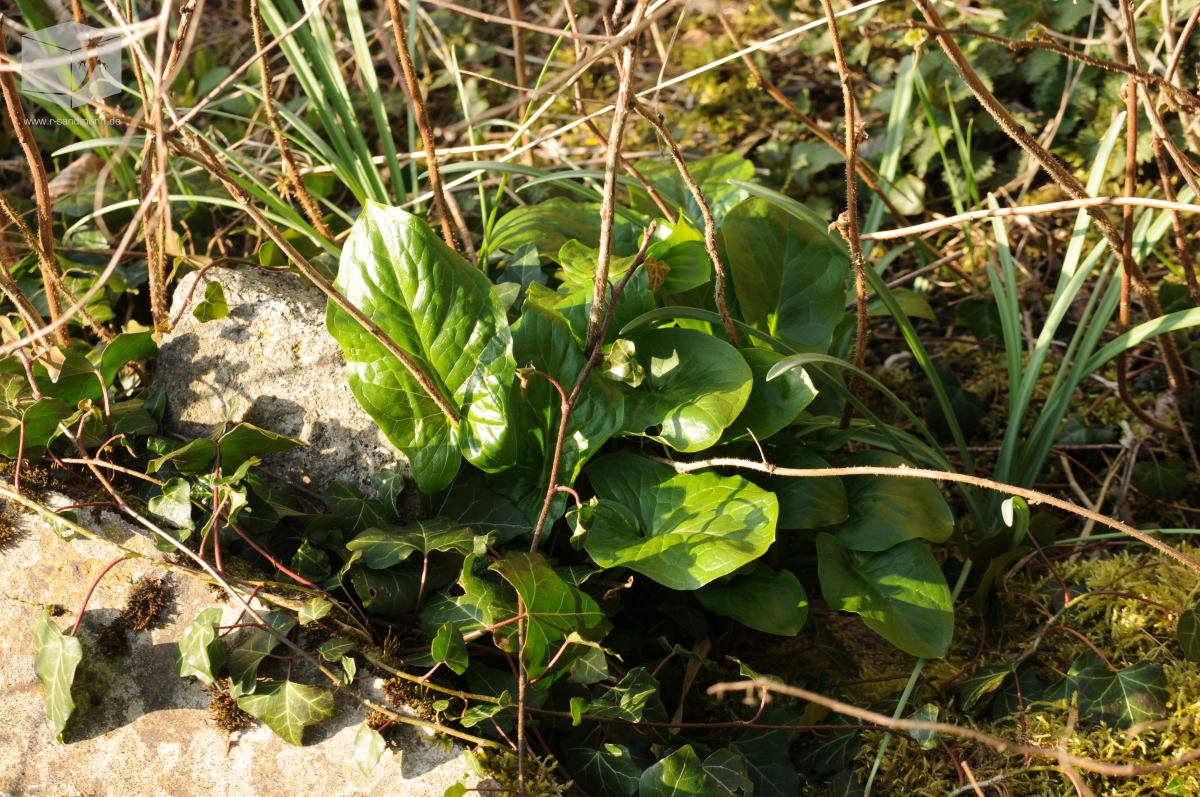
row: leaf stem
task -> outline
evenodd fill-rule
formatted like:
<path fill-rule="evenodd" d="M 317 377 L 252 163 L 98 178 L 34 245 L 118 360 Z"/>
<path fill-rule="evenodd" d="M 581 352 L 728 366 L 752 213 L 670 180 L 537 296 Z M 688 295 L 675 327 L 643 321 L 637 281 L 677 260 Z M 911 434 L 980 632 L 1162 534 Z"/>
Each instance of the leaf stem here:
<path fill-rule="evenodd" d="M 99 573 L 93 581 L 88 591 L 85 596 L 79 611 L 75 622 L 69 635 L 75 636 L 79 628 L 87 606 L 95 590 L 105 575 L 115 566 L 126 559 L 125 555 L 121 554 L 106 565 Z"/>

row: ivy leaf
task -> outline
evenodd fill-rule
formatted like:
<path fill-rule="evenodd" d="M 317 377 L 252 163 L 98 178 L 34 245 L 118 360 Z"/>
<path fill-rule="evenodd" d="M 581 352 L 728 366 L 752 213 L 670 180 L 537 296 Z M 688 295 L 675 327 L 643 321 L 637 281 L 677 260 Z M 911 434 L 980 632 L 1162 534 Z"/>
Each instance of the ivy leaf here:
<path fill-rule="evenodd" d="M 248 423 L 239 423 L 236 427 L 222 436 L 219 442 L 221 454 L 221 470 L 226 474 L 234 472 L 252 456 L 258 456 L 263 454 L 284 452 L 307 444 L 291 438 L 261 429 Z"/>
<path fill-rule="evenodd" d="M 331 610 L 333 606 L 332 602 L 327 599 L 320 597 L 314 597 L 302 605 L 298 613 L 300 624 L 307 625 L 315 622 L 328 614 Z"/>
<path fill-rule="evenodd" d="M 665 713 L 658 690 L 661 684 L 643 667 L 639 666 L 629 671 L 615 687 L 608 689 L 598 687 L 594 690 L 588 713 L 595 716 L 612 718 L 633 722 L 643 721 L 643 714 L 649 711 L 656 721 L 659 716 L 665 717 Z"/>
<path fill-rule="evenodd" d="M 754 785 L 747 775 L 747 769 L 743 758 L 728 748 L 722 748 L 712 753 L 703 763 L 703 768 L 719 785 L 732 794 L 741 789 L 745 797 L 752 797 L 754 792 Z"/>
<path fill-rule="evenodd" d="M 477 558 L 469 554 L 463 564 L 461 573 L 455 586 L 429 596 L 421 613 L 421 623 L 427 634 L 432 637 L 445 622 L 453 622 L 463 635 L 516 617 L 516 594 L 506 582 L 492 574 L 485 572 L 478 574 L 472 573 Z"/>
<path fill-rule="evenodd" d="M 670 467 L 624 451 L 597 460 L 589 469 L 589 478 L 601 501 L 583 545 L 601 567 L 626 566 L 676 590 L 695 590 L 761 556 L 774 540 L 778 508 L 776 497 L 739 476 L 721 477 L 714 473 L 678 474 Z"/>
<path fill-rule="evenodd" d="M 691 745 L 685 745 L 647 769 L 640 775 L 640 797 L 678 797 L 683 794 L 689 797 L 728 797 L 728 793 L 706 772 L 700 759 L 695 753 Z"/>
<path fill-rule="evenodd" d="M 542 376 L 533 375 L 524 387 L 514 386 L 509 404 L 512 415 L 518 455 L 515 466 L 487 477 L 489 486 L 518 505 L 532 525 L 539 518 L 553 466 L 561 420 L 562 401 L 557 389 Z M 551 310 L 529 302 L 520 320 L 513 328 L 513 349 L 518 362 L 554 378 L 569 395 L 588 362 L 563 318 Z M 615 385 L 593 373 L 585 383 L 569 417 L 558 472 L 559 483 L 572 484 L 586 461 L 614 434 L 620 430 L 623 416 L 622 398 Z M 559 494 L 552 503 L 546 529 L 563 514 L 567 500 L 566 494 Z"/>
<path fill-rule="evenodd" d="M 157 357 L 158 347 L 150 331 L 143 332 L 127 332 L 118 334 L 113 340 L 106 345 L 101 355 L 100 369 L 105 385 L 111 385 L 121 369 L 131 361 Z"/>
<path fill-rule="evenodd" d="M 464 554 L 473 552 L 478 538 L 474 532 L 444 518 L 433 518 L 429 520 L 418 520 L 399 528 L 389 530 L 369 529 L 345 544 L 348 551 L 362 551 L 361 563 L 370 568 L 383 569 L 404 561 L 414 552 L 425 554 L 435 551 L 447 551 L 454 550 Z"/>
<path fill-rule="evenodd" d="M 1132 484 L 1141 492 L 1153 499 L 1168 501 L 1175 501 L 1182 495 L 1187 485 L 1187 466 L 1178 455 L 1173 455 L 1160 461 L 1145 461 L 1135 464 L 1132 471 Z"/>
<path fill-rule="evenodd" d="M 820 737 L 814 734 L 804 735 L 793 751 L 792 759 L 797 769 L 806 774 L 818 773 L 827 774 L 837 772 L 851 765 L 862 747 L 858 729 L 839 730 L 824 731 Z M 828 724 L 836 726 L 857 724 L 857 719 L 838 714 L 829 718 Z"/>
<path fill-rule="evenodd" d="M 1101 444 L 1107 442 L 1112 436 L 1115 430 L 1113 425 L 1107 424 L 1097 427 L 1092 427 L 1088 425 L 1081 414 L 1075 413 L 1068 417 L 1062 429 L 1055 439 L 1055 444 L 1068 446 Z"/>
<path fill-rule="evenodd" d="M 179 472 L 185 475 L 192 475 L 208 469 L 215 457 L 216 451 L 216 445 L 213 441 L 206 438 L 198 438 L 161 457 L 151 460 L 147 469 L 148 473 L 154 473 L 162 469 L 167 463 L 171 463 Z"/>
<path fill-rule="evenodd" d="M 746 200 L 732 210 L 722 230 L 724 236 L 735 293 L 745 322 L 783 340 L 798 352 L 825 353 L 831 342 L 834 329 L 844 314 L 849 265 L 846 251 L 823 230 L 763 199 L 755 197 Z"/>
<path fill-rule="evenodd" d="M 372 483 L 376 490 L 379 500 L 390 515 L 395 516 L 398 511 L 397 501 L 405 486 L 402 472 L 391 468 L 383 468 L 372 474 Z"/>
<path fill-rule="evenodd" d="M 204 297 L 192 311 L 195 318 L 202 323 L 226 317 L 230 312 L 222 286 L 217 280 L 211 280 L 205 284 Z"/>
<path fill-rule="evenodd" d="M 495 717 L 501 712 L 511 707 L 511 698 L 508 691 L 500 693 L 499 703 L 476 703 L 468 709 L 464 713 L 458 720 L 464 727 L 470 728 Z"/>
<path fill-rule="evenodd" d="M 532 532 L 533 525 L 519 508 L 511 501 L 488 488 L 480 471 L 473 468 L 463 468 L 448 489 L 432 496 L 421 494 L 423 510 L 427 517 L 438 516 L 447 518 L 472 529 L 479 534 L 496 533 L 494 545 L 500 545 L 514 538 Z"/>
<path fill-rule="evenodd" d="M 850 517 L 845 486 L 842 479 L 835 477 L 806 477 L 802 478 L 762 474 L 757 472 L 748 472 L 745 478 L 776 495 L 779 503 L 778 529 L 813 529 L 842 523 Z M 775 446 L 768 450 L 768 460 L 780 467 L 799 469 L 817 469 L 830 467 L 827 461 L 799 446 Z"/>
<path fill-rule="evenodd" d="M 386 746 L 386 742 L 381 734 L 364 722 L 360 727 L 356 735 L 354 743 L 355 761 L 364 777 L 369 777 L 374 768 L 377 764 Z"/>
<path fill-rule="evenodd" d="M 977 670 L 955 682 L 951 688 L 951 692 L 957 696 L 962 711 L 970 713 L 983 698 L 999 690 L 1005 679 L 1015 671 L 1020 661 L 988 667 Z"/>
<path fill-rule="evenodd" d="M 264 629 L 256 628 L 228 655 L 229 683 L 230 696 L 234 698 L 254 693 L 256 689 L 258 668 L 262 661 L 281 643 L 279 639 Z M 263 615 L 263 620 L 279 634 L 287 634 L 296 624 L 296 619 L 284 612 L 276 611 Z"/>
<path fill-rule="evenodd" d="M 646 436 L 684 452 L 700 451 L 717 443 L 726 427 L 730 426 L 745 407 L 753 386 L 753 373 L 739 352 L 727 343 L 697 330 L 666 328 L 636 332 L 630 338 L 635 345 L 637 361 L 645 371 L 646 379 L 641 388 L 625 393 L 623 429 L 629 433 Z"/>
<path fill-rule="evenodd" d="M 880 552 L 862 552 L 850 550 L 831 534 L 822 533 L 817 537 L 818 571 L 823 594 L 831 608 L 837 611 L 851 611 L 862 615 L 866 624 L 898 648 L 912 655 L 925 658 L 940 658 L 946 654 L 953 631 L 953 608 L 948 587 L 939 565 L 922 542 L 911 539 Z"/>
<path fill-rule="evenodd" d="M 195 529 L 191 516 L 191 483 L 183 478 L 177 477 L 169 480 L 162 488 L 162 493 L 148 501 L 148 508 L 151 515 L 169 522 L 176 528 L 190 531 Z M 181 540 L 186 540 L 190 534 L 181 535 Z"/>
<path fill-rule="evenodd" d="M 84 399 L 98 400 L 101 396 L 102 392 L 98 370 L 86 356 L 72 349 L 58 347 L 36 361 L 34 368 L 35 378 L 44 397 L 60 399 L 75 408 Z M 47 362 L 51 362 L 48 368 Z"/>
<path fill-rule="evenodd" d="M 774 365 L 784 359 L 783 355 L 763 349 L 750 348 L 739 350 L 753 373 L 752 388 L 745 407 L 725 431 L 720 440 L 722 444 L 746 439 L 765 440 L 786 427 L 816 398 L 817 391 L 806 371 L 802 368 L 791 369 L 768 382 L 768 373 Z"/>
<path fill-rule="evenodd" d="M 343 639 L 333 638 L 326 641 L 319 646 L 318 650 L 322 656 L 327 661 L 334 662 L 339 661 L 350 654 L 356 648 L 353 642 Z"/>
<path fill-rule="evenodd" d="M 331 303 L 327 312 L 327 327 L 346 353 L 351 391 L 393 444 L 406 455 L 419 488 L 432 494 L 449 484 L 460 466 L 460 454 L 485 471 L 499 470 L 511 464 L 516 451 L 508 434 L 508 391 L 516 374 L 506 313 L 485 275 L 442 242 L 424 221 L 401 210 L 370 202 L 360 215 L 343 249 L 336 288 L 369 317 L 404 350 L 456 408 L 462 418 L 456 429 L 408 371 L 387 349 L 348 315 Z"/>
<path fill-rule="evenodd" d="M 522 598 L 528 618 L 526 622 L 526 643 L 520 652 L 530 679 L 539 679 L 547 673 L 547 668 L 563 643 L 573 632 L 585 641 L 598 642 L 611 629 L 611 624 L 592 598 L 564 581 L 549 565 L 541 554 L 510 553 L 490 567 L 506 579 Z M 559 657 L 556 666 L 562 669 L 581 655 L 586 646 L 572 643 L 565 654 Z M 539 682 L 549 686 L 550 677 Z"/>
<path fill-rule="evenodd" d="M 76 669 L 83 657 L 82 645 L 76 637 L 64 635 L 52 620 L 48 609 L 43 609 L 34 625 L 35 658 L 34 669 L 45 690 L 44 707 L 45 714 L 54 727 L 57 740 L 62 742 L 62 733 L 75 706 L 71 691 Z"/>
<path fill-rule="evenodd" d="M 447 621 L 439 630 L 432 642 L 431 654 L 434 660 L 445 664 L 458 675 L 462 675 L 467 669 L 469 665 L 466 644 L 462 634 L 452 622 Z"/>
<path fill-rule="evenodd" d="M 267 681 L 258 685 L 254 694 L 241 696 L 237 701 L 239 707 L 264 723 L 281 738 L 293 745 L 300 746 L 304 728 L 332 718 L 336 706 L 332 692 L 308 685 L 304 685 L 291 681 Z"/>
<path fill-rule="evenodd" d="M 948 366 L 939 366 L 937 373 L 949 400 L 953 414 L 963 434 L 968 435 L 977 428 L 985 410 L 985 401 L 979 394 L 965 389 Z M 929 403 L 926 415 L 926 419 L 930 430 L 938 440 L 946 442 L 953 440 L 953 434 L 942 405 L 939 401 L 934 400 Z"/>
<path fill-rule="evenodd" d="M 1166 713 L 1169 694 L 1162 666 L 1156 662 L 1144 661 L 1117 671 L 1110 670 L 1095 654 L 1089 652 L 1075 660 L 1063 680 L 1047 689 L 1043 697 L 1046 701 L 1070 700 L 1077 692 L 1079 712 L 1082 717 L 1096 721 L 1103 721 L 1116 728 L 1125 729 L 1137 723 L 1157 720 Z"/>
<path fill-rule="evenodd" d="M 635 762 L 628 747 L 616 744 L 607 743 L 597 747 L 576 747 L 563 749 L 563 760 L 579 783 L 594 797 L 633 797 L 638 793 L 642 767 Z"/>
<path fill-rule="evenodd" d="M 609 678 L 609 671 L 607 658 L 603 649 L 590 647 L 573 665 L 570 671 L 569 682 L 583 684 L 593 684 Z"/>
<path fill-rule="evenodd" d="M 985 299 L 967 299 L 960 304 L 958 314 L 955 323 L 964 325 L 969 329 L 976 340 L 984 342 L 1001 343 L 1003 339 L 1003 325 L 998 307 L 995 302 Z"/>
<path fill-rule="evenodd" d="M 927 730 L 914 730 L 910 732 L 912 736 L 923 750 L 930 750 L 937 749 L 940 737 L 937 731 Z M 909 716 L 909 720 L 921 722 L 937 722 L 939 710 L 937 704 L 927 703 Z"/>
<path fill-rule="evenodd" d="M 24 456 L 28 459 L 58 436 L 60 423 L 78 418 L 78 412 L 75 407 L 60 399 L 43 397 L 27 407 L 21 415 L 20 424 L 24 424 Z M 9 459 L 16 459 L 20 448 L 20 435 L 17 425 L 13 425 L 9 433 L 0 438 L 0 454 Z"/>
<path fill-rule="evenodd" d="M 181 677 L 195 676 L 204 684 L 211 687 L 216 685 L 215 673 L 225 663 L 226 657 L 215 627 L 221 620 L 222 612 L 220 608 L 213 607 L 202 611 L 181 634 L 178 640 L 175 655 L 177 673 Z"/>
<path fill-rule="evenodd" d="M 1177 638 L 1186 660 L 1195 663 L 1200 663 L 1200 618 L 1195 607 L 1187 610 L 1179 617 L 1176 632 Z"/>
<path fill-rule="evenodd" d="M 760 564 L 751 574 L 737 575 L 724 582 L 714 582 L 694 592 L 696 598 L 710 611 L 737 620 L 747 627 L 767 633 L 785 636 L 793 636 L 799 633 L 807 617 L 808 603 L 805 591 L 796 577 L 788 570 L 773 571 L 764 564 Z"/>
<path fill-rule="evenodd" d="M 369 529 L 387 528 L 391 525 L 387 514 L 381 502 L 376 499 L 366 499 L 357 485 L 346 481 L 336 480 L 329 484 L 324 493 L 325 501 L 330 514 L 337 516 L 349 522 L 349 527 L 345 530 L 351 534 L 357 534 Z"/>
<path fill-rule="evenodd" d="M 843 477 L 850 517 L 837 532 L 838 541 L 848 548 L 864 551 L 883 551 L 903 541 L 917 538 L 943 543 L 953 532 L 954 516 L 937 486 L 929 479 L 884 475 L 857 475 Z M 839 458 L 837 464 L 843 467 L 869 466 L 897 468 L 910 464 L 891 452 L 869 450 L 856 452 Z"/>
<path fill-rule="evenodd" d="M 747 775 L 753 784 L 755 797 L 800 797 L 799 777 L 788 755 L 795 732 L 784 730 L 768 730 L 751 728 L 740 732 L 730 745 L 731 751 L 741 756 L 745 764 Z M 804 724 L 802 714 L 796 707 L 773 704 L 764 708 L 760 720 L 763 724 L 780 725 Z"/>
<path fill-rule="evenodd" d="M 350 580 L 363 603 L 372 613 L 387 616 L 401 615 L 413 612 L 416 607 L 416 599 L 422 583 L 422 571 L 425 570 L 425 592 L 430 592 L 443 586 L 454 579 L 461 559 L 454 555 L 435 552 L 430 555 L 427 570 L 421 561 L 412 560 L 384 569 L 367 568 L 355 563 L 348 568 Z"/>

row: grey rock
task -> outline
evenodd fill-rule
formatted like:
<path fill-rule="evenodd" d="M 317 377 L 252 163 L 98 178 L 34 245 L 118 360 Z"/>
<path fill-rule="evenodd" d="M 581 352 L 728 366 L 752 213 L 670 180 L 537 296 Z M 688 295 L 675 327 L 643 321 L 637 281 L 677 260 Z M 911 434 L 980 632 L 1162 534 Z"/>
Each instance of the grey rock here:
<path fill-rule="evenodd" d="M 115 556 L 112 545 L 76 536 L 67 542 L 57 537 L 37 514 L 17 512 L 17 538 L 0 549 L 0 751 L 0 796 L 71 795 L 206 797 L 293 797 L 300 795 L 376 797 L 437 797 L 469 772 L 460 750 L 429 742 L 424 729 L 406 725 L 400 750 L 387 750 L 369 777 L 362 776 L 354 762 L 353 739 L 364 717 L 361 705 L 340 691 L 336 719 L 306 730 L 303 748 L 290 745 L 257 723 L 228 737 L 214 725 L 206 709 L 210 697 L 194 678 L 177 678 L 173 656 L 179 634 L 205 607 L 222 606 L 225 623 L 233 623 L 239 612 L 196 579 L 180 574 L 166 575 L 171 591 L 167 622 L 159 629 L 129 634 L 130 654 L 109 660 L 96 651 L 95 632 L 117 615 L 130 589 L 129 580 L 150 574 L 163 575 L 151 562 L 160 557 L 145 531 L 126 524 L 110 511 L 80 510 L 82 523 L 105 538 L 142 554 L 146 558 L 126 560 L 106 576 L 89 603 L 79 633 L 86 655 L 77 673 L 76 710 L 60 744 L 43 712 L 43 690 L 34 673 L 33 623 L 44 605 L 58 604 L 68 611 L 55 621 L 68 630 L 93 577 Z M 299 669 L 293 677 L 321 685 L 323 676 L 303 677 Z M 52 494 L 46 503 L 63 507 L 69 500 Z M 481 785 L 473 776 L 468 786 Z"/>
<path fill-rule="evenodd" d="M 316 288 L 305 288 L 294 275 L 244 270 L 211 269 L 201 278 L 196 272 L 179 281 L 170 317 L 178 320 L 173 331 L 162 339 L 154 384 L 164 387 L 168 400 L 166 422 L 168 430 L 191 438 L 204 436 L 224 421 L 242 421 L 304 441 L 308 446 L 264 457 L 265 464 L 294 482 L 320 492 L 334 479 L 352 481 L 372 497 L 371 473 L 404 460 L 360 406 L 348 386 L 344 356 L 325 326 L 326 297 Z M 192 313 L 209 281 L 220 281 L 230 310 L 227 317 L 201 324 Z M 415 499 L 416 489 L 406 492 Z"/>

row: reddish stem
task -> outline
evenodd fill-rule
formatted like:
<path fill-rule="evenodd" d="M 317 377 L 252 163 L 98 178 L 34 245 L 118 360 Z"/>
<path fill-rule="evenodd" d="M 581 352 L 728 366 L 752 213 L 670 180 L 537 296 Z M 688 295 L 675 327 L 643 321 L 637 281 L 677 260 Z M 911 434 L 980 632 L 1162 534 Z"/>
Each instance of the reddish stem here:
<path fill-rule="evenodd" d="M 75 636 L 78 630 L 87 606 L 94 592 L 101 580 L 112 568 L 125 559 L 125 555 L 122 554 L 107 564 L 99 573 L 92 583 L 84 599 L 79 611 L 77 618 L 71 631 L 70 636 Z"/>

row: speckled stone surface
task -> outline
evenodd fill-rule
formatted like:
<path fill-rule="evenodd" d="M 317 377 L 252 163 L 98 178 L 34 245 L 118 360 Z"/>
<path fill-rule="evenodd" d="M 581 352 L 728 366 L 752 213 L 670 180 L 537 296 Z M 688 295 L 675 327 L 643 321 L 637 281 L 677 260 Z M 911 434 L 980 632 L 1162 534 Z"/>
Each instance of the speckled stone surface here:
<path fill-rule="evenodd" d="M 404 461 L 357 402 L 347 385 L 345 357 L 325 326 L 326 297 L 317 289 L 304 287 L 295 275 L 219 268 L 208 271 L 193 292 L 197 273 L 181 279 L 175 293 L 170 319 L 180 319 L 173 331 L 162 339 L 154 384 L 164 386 L 168 397 L 167 429 L 189 437 L 201 437 L 227 418 L 248 423 L 307 442 L 307 447 L 265 457 L 265 463 L 293 480 L 321 492 L 332 479 L 353 481 L 372 496 L 371 473 Z M 229 307 L 229 316 L 201 324 L 192 314 L 209 281 L 220 281 Z"/>
<path fill-rule="evenodd" d="M 64 542 L 36 515 L 21 512 L 15 521 L 16 539 L 0 548 L 0 767 L 0 797 L 24 795 L 94 795 L 108 797 L 299 797 L 437 797 L 469 771 L 459 751 L 425 741 L 424 731 L 408 726 L 400 750 L 387 750 L 370 777 L 363 777 L 354 762 L 353 739 L 364 713 L 355 700 L 339 693 L 336 719 L 305 730 L 304 747 L 291 746 L 257 723 L 228 737 L 209 719 L 208 695 L 196 679 L 176 676 L 173 651 L 180 632 L 207 606 L 223 606 L 225 623 L 233 622 L 238 612 L 202 583 L 183 575 L 166 576 L 172 591 L 165 624 L 155 630 L 129 634 L 130 653 L 109 660 L 96 651 L 95 631 L 116 616 L 129 591 L 131 578 L 161 573 L 147 559 L 122 562 L 105 578 L 88 607 L 79 632 L 86 656 L 77 674 L 76 710 L 60 744 L 43 712 L 43 690 L 34 673 L 33 624 L 43 605 L 59 604 L 68 611 L 55 622 L 68 630 L 92 578 L 115 556 L 112 546 L 77 536 Z M 80 510 L 82 523 L 105 537 L 154 559 L 159 557 L 146 533 L 126 524 L 107 510 Z M 67 498 L 51 495 L 45 499 L 50 506 L 67 505 Z M 364 681 L 370 691 L 378 691 L 379 682 Z"/>

